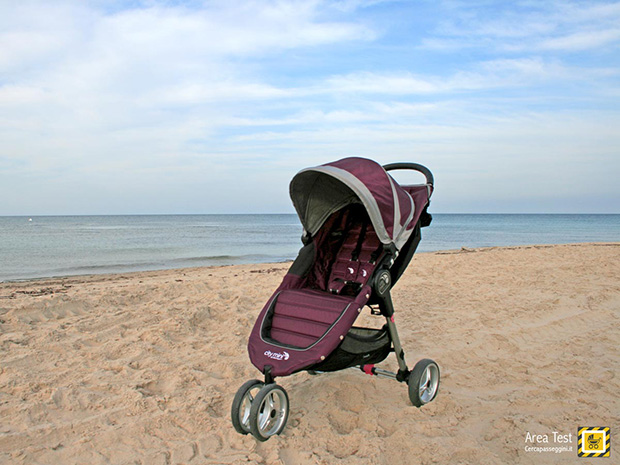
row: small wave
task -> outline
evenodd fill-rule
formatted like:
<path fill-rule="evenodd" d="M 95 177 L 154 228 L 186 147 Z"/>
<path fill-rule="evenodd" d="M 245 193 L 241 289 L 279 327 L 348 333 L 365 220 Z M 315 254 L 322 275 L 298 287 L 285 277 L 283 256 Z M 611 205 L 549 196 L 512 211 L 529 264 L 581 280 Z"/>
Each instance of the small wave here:
<path fill-rule="evenodd" d="M 137 262 L 133 263 L 126 263 L 104 264 L 82 265 L 55 269 L 51 272 L 58 273 L 70 273 L 93 272 L 97 273 L 100 272 L 112 271 L 122 269 L 126 269 L 128 270 L 138 268 L 142 269 L 146 267 L 150 269 L 158 269 L 155 267 L 160 267 L 166 264 L 163 262 Z"/>
<path fill-rule="evenodd" d="M 237 261 L 242 260 L 268 260 L 274 256 L 269 255 L 255 254 L 247 254 L 243 255 L 222 255 L 202 256 L 196 257 L 178 258 L 169 261 L 175 263 L 207 262 Z"/>
<path fill-rule="evenodd" d="M 147 271 L 199 266 L 220 265 L 228 265 L 248 263 L 257 263 L 280 262 L 292 259 L 281 255 L 251 254 L 244 255 L 219 255 L 166 259 L 155 261 L 147 261 L 128 263 L 98 264 L 86 265 L 78 265 L 71 267 L 65 267 L 41 272 L 40 275 L 46 277 L 68 276 L 72 275 L 99 274 L 139 271 Z"/>
<path fill-rule="evenodd" d="M 67 266 L 60 268 L 51 268 L 34 271 L 17 272 L 5 275 L 0 274 L 0 282 L 22 280 L 51 278 L 72 276 L 135 272 L 207 266 L 219 266 L 255 263 L 277 263 L 291 261 L 295 255 L 281 254 L 253 254 L 233 255 L 223 254 L 221 255 L 213 255 L 193 257 L 165 259 L 127 263 L 113 263 Z"/>

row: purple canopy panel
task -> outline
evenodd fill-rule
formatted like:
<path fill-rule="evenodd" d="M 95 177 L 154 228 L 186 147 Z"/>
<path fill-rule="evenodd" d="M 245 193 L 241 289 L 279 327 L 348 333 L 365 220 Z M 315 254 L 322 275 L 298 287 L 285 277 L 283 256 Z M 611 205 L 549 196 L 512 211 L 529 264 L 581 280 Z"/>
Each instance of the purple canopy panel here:
<path fill-rule="evenodd" d="M 290 190 L 291 198 L 305 230 L 312 236 L 316 233 L 330 214 L 350 203 L 362 203 L 366 209 L 379 239 L 385 244 L 394 244 L 398 250 L 405 244 L 411 233 L 414 223 L 415 205 L 410 195 L 377 163 L 368 159 L 353 157 L 300 171 L 291 181 Z"/>
<path fill-rule="evenodd" d="M 428 184 L 421 185 L 405 185 L 401 187 L 408 192 L 412 198 L 416 207 L 412 223 L 412 227 L 417 223 L 424 208 L 428 203 L 432 194 L 433 190 L 433 186 Z"/>

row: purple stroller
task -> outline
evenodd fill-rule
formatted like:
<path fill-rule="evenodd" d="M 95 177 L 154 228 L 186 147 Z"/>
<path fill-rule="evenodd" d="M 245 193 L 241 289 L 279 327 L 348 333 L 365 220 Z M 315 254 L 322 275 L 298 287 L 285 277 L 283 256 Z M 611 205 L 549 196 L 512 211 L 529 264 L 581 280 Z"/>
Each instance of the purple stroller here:
<path fill-rule="evenodd" d="M 241 435 L 250 433 L 262 442 L 281 432 L 288 420 L 289 400 L 286 391 L 274 382 L 275 378 L 303 371 L 313 374 L 358 367 L 365 373 L 390 378 L 408 384 L 409 397 L 413 405 L 419 407 L 433 400 L 438 390 L 440 374 L 436 363 L 428 359 L 420 360 L 412 370 L 408 369 L 396 328 L 390 290 L 407 267 L 421 239 L 420 228 L 429 225 L 432 219 L 427 210 L 434 183 L 432 174 L 426 167 L 413 163 L 395 163 L 382 166 L 371 160 L 360 158 L 346 158 L 338 161 L 300 171 L 290 183 L 290 195 L 304 229 L 302 240 L 304 245 L 279 286 L 259 314 L 249 339 L 248 349 L 251 362 L 264 374 L 264 381 L 251 380 L 242 385 L 234 397 L 231 414 L 234 427 Z M 425 184 L 400 186 L 387 172 L 393 170 L 416 170 L 426 177 Z M 383 316 L 387 323 L 380 329 L 356 327 L 352 324 L 367 305 L 373 315 Z M 395 373 L 374 367 L 394 351 L 400 369 Z"/>

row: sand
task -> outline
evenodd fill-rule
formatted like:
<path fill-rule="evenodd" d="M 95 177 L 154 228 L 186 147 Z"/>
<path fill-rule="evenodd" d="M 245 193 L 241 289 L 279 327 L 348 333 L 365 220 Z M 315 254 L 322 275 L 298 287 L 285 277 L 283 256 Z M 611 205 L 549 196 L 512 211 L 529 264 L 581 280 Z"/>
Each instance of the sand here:
<path fill-rule="evenodd" d="M 610 426 L 614 436 L 620 429 L 619 376 L 620 243 L 472 249 L 418 254 L 393 292 L 397 323 L 410 366 L 423 357 L 435 358 L 443 373 L 438 398 L 421 409 L 410 406 L 405 385 L 350 370 L 314 376 L 304 373 L 278 379 L 291 398 L 291 415 L 283 434 L 264 443 L 235 432 L 229 419 L 231 399 L 242 382 L 260 376 L 247 357 L 246 342 L 256 316 L 286 271 L 288 264 L 248 265 L 42 280 L 0 284 L 0 463 L 31 464 L 414 464 L 583 463 L 577 456 L 577 426 Z M 547 435 L 553 447 L 553 431 L 572 435 L 573 452 L 525 452 L 527 433 Z M 364 314 L 361 320 L 380 327 L 381 319 Z M 392 370 L 396 365 L 392 355 L 383 366 Z M 611 462 L 620 454 L 614 441 Z"/>

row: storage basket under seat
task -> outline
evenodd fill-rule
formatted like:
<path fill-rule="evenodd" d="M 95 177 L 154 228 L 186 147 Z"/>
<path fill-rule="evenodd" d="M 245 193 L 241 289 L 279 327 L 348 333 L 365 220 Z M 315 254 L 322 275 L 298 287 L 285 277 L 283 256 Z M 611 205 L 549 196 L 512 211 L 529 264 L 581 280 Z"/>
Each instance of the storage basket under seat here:
<path fill-rule="evenodd" d="M 340 345 L 323 361 L 307 369 L 315 371 L 337 371 L 346 368 L 362 365 L 379 363 L 387 358 L 391 350 L 391 342 L 387 329 L 387 325 L 379 329 L 356 327 L 351 328 Z"/>

